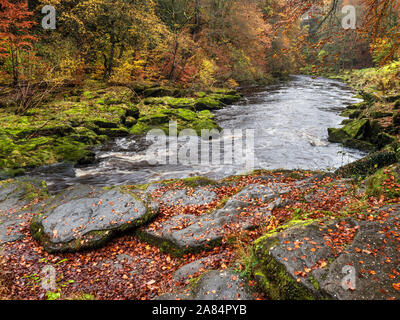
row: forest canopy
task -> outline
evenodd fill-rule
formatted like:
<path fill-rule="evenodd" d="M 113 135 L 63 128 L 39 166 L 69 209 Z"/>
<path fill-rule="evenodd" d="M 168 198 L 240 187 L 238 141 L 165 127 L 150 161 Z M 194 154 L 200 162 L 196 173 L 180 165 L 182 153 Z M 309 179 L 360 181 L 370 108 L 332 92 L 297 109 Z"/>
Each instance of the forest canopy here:
<path fill-rule="evenodd" d="M 310 0 L 306 1 L 294 0 L 86 0 L 42 0 L 22 1 L 0 0 L 0 62 L 1 82 L 17 84 L 20 80 L 33 81 L 51 81 L 79 83 L 88 79 L 121 83 L 148 81 L 162 82 L 167 81 L 184 86 L 210 87 L 217 84 L 234 87 L 241 83 L 269 82 L 300 71 L 315 72 L 367 67 L 387 63 L 399 58 L 399 1 L 345 0 Z M 41 10 L 46 4 L 55 7 L 55 29 L 45 30 L 41 24 L 46 15 Z M 345 19 L 354 21 L 354 28 L 344 28 Z M 354 8 L 354 18 L 351 11 L 342 10 L 350 6 Z"/>

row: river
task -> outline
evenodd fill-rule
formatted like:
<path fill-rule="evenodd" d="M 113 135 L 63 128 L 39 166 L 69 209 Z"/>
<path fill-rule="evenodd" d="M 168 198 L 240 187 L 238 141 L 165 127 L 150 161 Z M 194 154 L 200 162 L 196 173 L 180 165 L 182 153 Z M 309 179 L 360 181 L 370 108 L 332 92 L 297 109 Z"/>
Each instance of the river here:
<path fill-rule="evenodd" d="M 340 116 L 341 111 L 349 104 L 360 102 L 349 87 L 339 81 L 323 78 L 314 78 L 301 76 L 294 76 L 287 82 L 261 88 L 248 88 L 244 90 L 245 98 L 239 103 L 215 112 L 216 121 L 224 129 L 254 130 L 254 147 L 249 144 L 255 156 L 254 164 L 250 169 L 294 169 L 331 170 L 364 157 L 365 153 L 328 142 L 328 127 L 339 127 L 344 118 Z M 96 149 L 96 162 L 92 165 L 73 169 L 69 168 L 53 173 L 46 171 L 36 171 L 35 175 L 47 181 L 50 190 L 56 191 L 77 183 L 105 186 L 133 184 L 140 184 L 167 179 L 182 178 L 193 176 L 206 176 L 210 178 L 219 179 L 227 176 L 246 173 L 250 170 L 242 164 L 193 164 L 186 166 L 179 164 L 150 164 L 152 146 L 145 142 L 144 137 L 129 137 L 117 139 Z M 189 143 L 187 139 L 179 140 L 176 145 L 181 147 L 186 144 L 197 142 L 193 137 Z M 176 151 L 167 149 L 163 151 L 170 156 Z"/>

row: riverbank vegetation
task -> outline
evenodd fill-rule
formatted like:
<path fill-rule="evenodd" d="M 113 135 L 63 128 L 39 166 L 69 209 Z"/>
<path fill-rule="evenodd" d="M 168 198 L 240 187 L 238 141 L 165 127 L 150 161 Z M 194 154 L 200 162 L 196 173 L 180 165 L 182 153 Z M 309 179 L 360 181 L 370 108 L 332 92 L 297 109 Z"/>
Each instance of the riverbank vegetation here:
<path fill-rule="evenodd" d="M 276 54 L 292 36 L 287 35 L 275 39 L 272 24 L 283 10 L 276 2 L 252 1 L 108 1 L 29 1 L 28 6 L 25 1 L 12 2 L 3 0 L 1 4 L 0 81 L 0 176 L 12 176 L 22 173 L 24 169 L 66 161 L 85 165 L 94 159 L 90 148 L 111 138 L 143 133 L 155 127 L 160 127 L 167 131 L 169 120 L 178 120 L 178 129 L 189 128 L 196 130 L 219 128 L 213 118 L 212 111 L 239 100 L 241 96 L 234 90 L 242 83 L 270 83 L 284 78 L 296 68 L 295 58 L 289 53 L 283 58 Z M 41 23 L 44 15 L 40 12 L 45 4 L 55 5 L 56 30 L 43 30 Z M 274 64 L 269 63 L 268 56 L 274 56 Z"/>
<path fill-rule="evenodd" d="M 400 299 L 399 240 L 400 160 L 400 6 L 398 1 L 346 0 L 291 0 L 158 0 L 136 1 L 106 0 L 46 0 L 18 1 L 0 0 L 0 246 L 0 299 L 153 299 L 159 297 L 178 299 L 218 298 L 224 284 L 225 299 Z M 361 101 L 342 110 L 344 120 L 340 128 L 329 128 L 329 141 L 369 152 L 367 157 L 328 173 L 299 170 L 258 171 L 217 181 L 202 178 L 103 188 L 81 185 L 74 186 L 55 195 L 48 193 L 46 183 L 31 179 L 26 173 L 32 168 L 64 162 L 80 165 L 94 164 L 94 147 L 118 137 L 141 135 L 156 127 L 168 133 L 170 120 L 178 122 L 178 130 L 220 129 L 212 112 L 242 100 L 242 87 L 271 84 L 299 73 L 332 77 L 348 83 Z M 357 289 L 352 281 L 347 291 L 338 282 L 344 265 L 357 268 Z M 56 29 L 43 29 L 41 8 L 46 4 L 56 8 Z M 58 276 L 54 288 L 44 290 L 42 269 L 51 265 Z M 350 11 L 342 12 L 343 6 L 353 6 L 355 15 Z"/>

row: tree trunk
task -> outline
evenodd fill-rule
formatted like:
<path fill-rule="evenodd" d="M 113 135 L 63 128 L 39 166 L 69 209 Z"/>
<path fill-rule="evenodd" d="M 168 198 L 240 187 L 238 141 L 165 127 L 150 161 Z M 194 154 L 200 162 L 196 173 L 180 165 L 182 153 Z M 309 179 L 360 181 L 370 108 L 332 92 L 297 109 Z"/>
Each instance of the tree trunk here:
<path fill-rule="evenodd" d="M 177 55 L 179 47 L 178 36 L 179 35 L 176 35 L 175 40 L 175 46 L 173 56 L 173 60 L 171 68 L 168 79 L 171 80 L 173 80 L 174 75 L 176 66 Z"/>

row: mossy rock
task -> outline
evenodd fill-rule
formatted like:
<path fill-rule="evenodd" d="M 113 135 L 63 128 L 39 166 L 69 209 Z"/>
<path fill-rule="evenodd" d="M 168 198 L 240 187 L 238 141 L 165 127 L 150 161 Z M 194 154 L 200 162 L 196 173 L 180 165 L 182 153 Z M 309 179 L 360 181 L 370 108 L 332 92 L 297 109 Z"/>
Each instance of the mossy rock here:
<path fill-rule="evenodd" d="M 125 117 L 132 117 L 138 119 L 140 116 L 140 112 L 139 108 L 135 105 L 131 104 L 128 104 L 128 108 L 126 110 Z"/>
<path fill-rule="evenodd" d="M 170 121 L 170 117 L 167 114 L 163 113 L 154 113 L 156 114 L 151 114 L 141 118 L 139 118 L 139 122 L 143 123 L 150 126 L 155 126 L 165 124 L 169 122 Z"/>
<path fill-rule="evenodd" d="M 347 109 L 355 109 L 362 110 L 366 109 L 369 105 L 368 103 L 364 101 L 365 102 L 361 102 L 359 103 L 353 104 L 347 107 Z"/>
<path fill-rule="evenodd" d="M 393 125 L 398 126 L 400 126 L 400 112 L 396 112 L 393 116 L 393 117 L 392 121 Z"/>
<path fill-rule="evenodd" d="M 86 157 L 89 151 L 86 145 L 82 143 L 74 141 L 70 141 L 69 139 L 66 138 L 62 139 L 57 139 L 55 142 L 54 151 L 60 160 L 77 163 L 80 160 Z"/>
<path fill-rule="evenodd" d="M 342 142 L 345 147 L 356 149 L 363 151 L 368 152 L 376 151 L 377 147 L 373 144 L 369 142 L 356 139 L 346 139 Z"/>
<path fill-rule="evenodd" d="M 400 95 L 392 95 L 384 97 L 385 101 L 389 103 L 394 103 L 392 102 L 400 101 Z"/>
<path fill-rule="evenodd" d="M 211 91 L 212 93 L 220 95 L 238 95 L 238 93 L 237 91 L 233 89 L 219 88 L 213 88 Z"/>
<path fill-rule="evenodd" d="M 124 137 L 129 135 L 130 133 L 131 132 L 127 129 L 122 127 L 119 127 L 115 128 L 100 128 L 96 130 L 96 133 L 99 135 L 103 135 L 107 136 L 111 138 Z"/>
<path fill-rule="evenodd" d="M 389 145 L 391 145 L 397 141 L 397 137 L 396 137 L 384 132 L 382 132 L 378 134 L 377 137 L 374 142 L 377 145 L 378 149 L 381 149 Z"/>
<path fill-rule="evenodd" d="M 242 96 L 237 94 L 229 94 L 231 95 L 225 94 L 211 94 L 210 97 L 223 103 L 227 105 L 232 104 L 241 100 Z"/>
<path fill-rule="evenodd" d="M 347 117 L 351 119 L 355 119 L 359 117 L 362 113 L 362 111 L 357 109 L 347 109 L 340 114 L 343 117 Z"/>
<path fill-rule="evenodd" d="M 220 101 L 217 100 L 209 97 L 206 97 L 202 98 L 196 99 L 195 108 L 197 111 L 210 110 L 218 110 L 224 108 L 226 105 Z"/>
<path fill-rule="evenodd" d="M 377 152 L 362 159 L 356 161 L 340 168 L 334 173 L 338 176 L 344 177 L 359 176 L 366 176 L 374 173 L 381 168 L 388 166 L 397 162 L 397 157 L 395 152 L 387 151 L 380 151 L 382 152 Z"/>
<path fill-rule="evenodd" d="M 200 176 L 198 177 L 193 177 L 182 179 L 183 183 L 187 186 L 192 188 L 208 186 L 214 186 L 218 184 L 218 182 L 209 178 Z"/>
<path fill-rule="evenodd" d="M 346 119 L 342 121 L 341 124 L 342 125 L 346 125 L 351 123 L 352 121 L 353 123 L 353 119 Z"/>
<path fill-rule="evenodd" d="M 341 128 L 329 128 L 328 130 L 329 134 L 329 138 L 327 139 L 331 142 L 336 143 L 341 143 L 345 141 L 345 140 L 349 138 L 347 133 Z"/>
<path fill-rule="evenodd" d="M 133 117 L 129 116 L 125 119 L 124 123 L 126 127 L 131 128 L 137 123 L 137 120 Z"/>
<path fill-rule="evenodd" d="M 0 168 L 32 168 L 47 164 L 52 164 L 61 161 L 70 161 L 75 163 L 84 158 L 89 153 L 88 146 L 84 143 L 77 141 L 68 137 L 56 138 L 58 137 L 39 137 L 26 140 L 19 140 L 17 144 L 11 139 L 5 139 L 0 137 Z"/>
<path fill-rule="evenodd" d="M 114 122 L 103 120 L 94 120 L 93 123 L 96 126 L 100 128 L 107 128 L 109 129 L 114 128 L 118 128 L 120 124 L 120 120 L 119 119 L 115 122 Z"/>
<path fill-rule="evenodd" d="M 151 127 L 148 125 L 140 121 L 138 121 L 129 131 L 131 135 L 142 135 L 151 130 Z"/>
<path fill-rule="evenodd" d="M 0 180 L 6 180 L 14 178 L 19 176 L 23 176 L 25 174 L 25 170 L 23 168 L 19 168 L 17 169 L 10 169 L 0 170 Z"/>
<path fill-rule="evenodd" d="M 192 122 L 196 120 L 197 116 L 196 112 L 190 110 L 184 109 L 177 109 L 175 110 L 170 110 L 164 111 L 164 114 L 171 115 L 169 116 L 174 116 L 178 118 L 188 122 Z"/>
<path fill-rule="evenodd" d="M 74 128 L 74 133 L 70 135 L 71 140 L 81 142 L 89 145 L 93 145 L 104 141 L 102 138 L 97 135 L 94 131 L 89 129 L 85 127 L 76 127 L 78 128 Z"/>
<path fill-rule="evenodd" d="M 372 92 L 362 91 L 360 93 L 365 101 L 366 102 L 369 104 L 373 104 L 373 103 L 381 101 L 382 99 L 376 92 Z"/>

